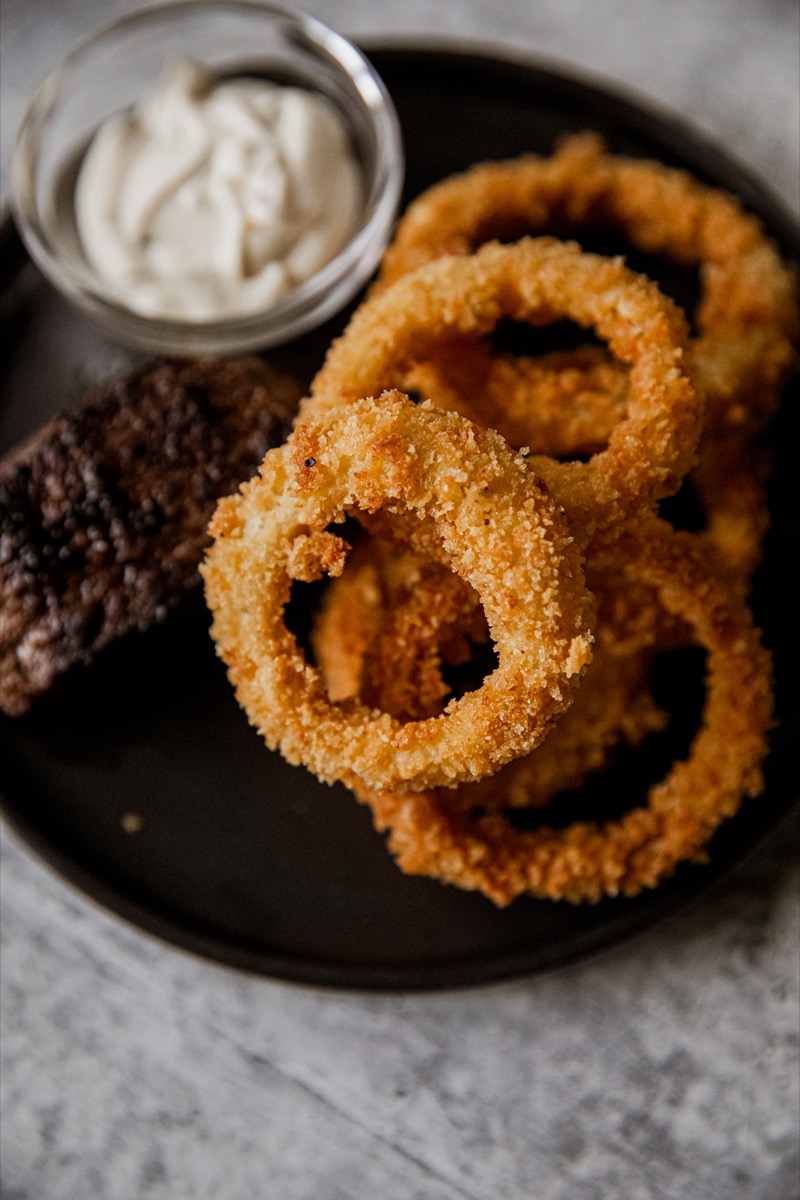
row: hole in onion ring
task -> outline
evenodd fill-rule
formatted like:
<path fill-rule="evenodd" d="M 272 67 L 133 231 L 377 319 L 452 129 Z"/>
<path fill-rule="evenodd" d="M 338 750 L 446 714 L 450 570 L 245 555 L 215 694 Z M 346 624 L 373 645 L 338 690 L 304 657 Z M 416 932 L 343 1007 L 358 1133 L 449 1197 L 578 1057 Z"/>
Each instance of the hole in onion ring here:
<path fill-rule="evenodd" d="M 572 231 L 572 236 L 576 236 L 585 250 L 609 257 L 622 256 L 631 270 L 645 275 L 682 308 L 688 320 L 693 336 L 698 336 L 696 314 L 701 298 L 701 283 L 698 269 L 694 266 L 686 266 L 672 261 L 664 255 L 647 253 L 636 248 L 621 233 L 595 225 Z"/>
<path fill-rule="evenodd" d="M 700 647 L 688 645 L 660 653 L 653 662 L 650 685 L 654 701 L 669 717 L 663 729 L 649 733 L 635 746 L 621 739 L 611 750 L 602 771 L 589 774 L 580 786 L 555 793 L 547 806 L 506 808 L 504 812 L 510 825 L 517 829 L 531 831 L 544 826 L 563 829 L 578 821 L 604 821 L 619 819 L 655 784 L 666 775 L 674 761 L 686 759 L 690 751 L 692 741 L 701 723 L 704 698 L 704 677 L 708 654 Z"/>
<path fill-rule="evenodd" d="M 568 319 L 557 320 L 547 325 L 536 326 L 504 317 L 484 339 L 494 353 L 532 356 L 555 352 L 572 351 L 589 344 L 606 350 L 606 345 L 591 329 L 587 329 Z"/>
<path fill-rule="evenodd" d="M 442 676 L 450 691 L 450 695 L 456 699 L 470 691 L 478 690 L 485 678 L 495 670 L 498 663 L 497 652 L 492 641 L 479 642 L 469 639 L 470 658 L 466 662 L 455 665 L 448 663 L 446 659 L 442 662 Z"/>
<path fill-rule="evenodd" d="M 347 536 L 354 548 L 340 577 L 325 581 L 314 612 L 305 614 L 306 626 L 298 638 L 310 661 L 320 669 L 329 697 L 335 702 L 355 696 L 404 723 L 443 712 L 448 703 L 478 689 L 499 665 L 498 653 L 485 625 L 485 618 L 477 593 L 447 567 L 424 562 L 400 544 L 368 536 L 356 522 L 356 534 Z"/>
<path fill-rule="evenodd" d="M 687 477 L 676 494 L 661 501 L 658 511 L 659 515 L 675 528 L 690 532 L 700 532 L 707 526 L 707 513 L 696 485 L 691 477 Z"/>

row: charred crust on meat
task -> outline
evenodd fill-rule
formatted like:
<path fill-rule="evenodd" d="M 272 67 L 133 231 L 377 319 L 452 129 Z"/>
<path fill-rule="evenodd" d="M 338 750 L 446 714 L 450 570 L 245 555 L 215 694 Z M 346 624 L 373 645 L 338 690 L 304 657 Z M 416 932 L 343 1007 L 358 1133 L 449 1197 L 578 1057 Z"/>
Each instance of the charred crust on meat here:
<path fill-rule="evenodd" d="M 254 473 L 267 450 L 285 440 L 302 392 L 301 384 L 257 358 L 233 360 L 169 361 L 149 366 L 93 390 L 78 409 L 58 416 L 0 463 L 0 708 L 13 716 L 27 710 L 34 695 L 46 690 L 57 676 L 131 630 L 143 630 L 157 622 L 200 582 L 198 567 L 209 539 L 206 531 L 217 501 Z"/>

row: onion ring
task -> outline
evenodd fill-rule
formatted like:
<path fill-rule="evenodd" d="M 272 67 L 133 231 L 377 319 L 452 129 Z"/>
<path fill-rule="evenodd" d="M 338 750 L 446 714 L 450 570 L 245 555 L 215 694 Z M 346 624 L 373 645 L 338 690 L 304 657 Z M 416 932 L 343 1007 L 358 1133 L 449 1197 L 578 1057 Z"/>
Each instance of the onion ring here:
<path fill-rule="evenodd" d="M 470 643 L 485 643 L 489 634 L 475 591 L 443 567 L 374 537 L 357 545 L 343 575 L 330 584 L 313 624 L 312 643 L 316 661 L 331 699 L 357 698 L 404 721 L 437 715 L 450 693 L 442 671 L 442 661 L 455 666 L 470 661 Z M 632 746 L 664 726 L 666 715 L 653 701 L 648 685 L 653 646 L 662 630 L 648 619 L 632 621 L 631 605 L 619 605 L 617 591 L 600 598 L 593 657 L 570 707 L 561 715 L 537 750 L 508 764 L 492 777 L 448 791 L 447 804 L 463 809 L 544 806 L 558 792 L 579 786 L 590 773 L 602 769 L 618 740 Z M 364 788 L 355 786 L 356 795 L 366 795 Z"/>
<path fill-rule="evenodd" d="M 548 239 L 525 239 L 513 245 L 486 244 L 472 257 L 437 259 L 402 279 L 358 308 L 344 334 L 333 344 L 301 411 L 323 411 L 354 398 L 396 385 L 409 363 L 420 359 L 445 336 L 480 336 L 493 329 L 502 316 L 544 325 L 563 315 L 596 330 L 619 359 L 631 365 L 627 416 L 612 431 L 607 448 L 586 462 L 560 462 L 547 456 L 534 456 L 528 461 L 565 512 L 577 539 L 585 546 L 598 530 L 603 532 L 677 490 L 694 457 L 701 416 L 693 389 L 681 366 L 686 331 L 682 315 L 650 282 L 628 270 L 621 261 L 580 253 L 578 247 Z"/>
<path fill-rule="evenodd" d="M 483 340 L 463 339 L 439 346 L 424 362 L 415 363 L 404 375 L 403 386 L 432 399 L 437 405 L 498 430 L 514 447 L 527 446 L 533 453 L 565 458 L 587 459 L 607 446 L 612 430 L 626 414 L 629 382 L 627 368 L 612 359 L 602 348 L 591 346 L 534 357 L 492 354 L 491 347 Z M 720 437 L 707 433 L 701 435 L 697 461 L 688 475 L 703 509 L 704 525 L 700 534 L 719 559 L 719 568 L 746 595 L 752 575 L 760 559 L 763 539 L 770 522 L 765 486 L 768 470 L 764 452 L 732 436 Z"/>
<path fill-rule="evenodd" d="M 796 296 L 796 271 L 784 263 L 756 217 L 745 212 L 735 197 L 701 183 L 686 172 L 656 162 L 609 155 L 597 134 L 582 134 L 565 139 L 552 157 L 524 156 L 515 160 L 481 163 L 428 189 L 408 207 L 385 254 L 375 292 L 379 292 L 418 266 L 442 256 L 471 254 L 486 241 L 546 233 L 572 236 L 588 226 L 619 230 L 641 252 L 666 255 L 670 260 L 700 268 L 701 297 L 695 318 L 699 334 L 690 344 L 690 373 L 705 398 L 708 428 L 746 440 L 765 427 L 775 409 L 782 384 L 797 362 L 793 344 L 800 326 Z"/>
<path fill-rule="evenodd" d="M 698 335 L 689 342 L 688 371 L 706 407 L 705 430 L 698 447 L 699 461 L 691 476 L 706 512 L 704 536 L 737 586 L 746 595 L 769 520 L 762 457 L 751 452 L 750 439 L 764 428 L 775 410 L 782 386 L 798 362 L 794 345 L 799 329 L 795 268 L 785 263 L 755 217 L 745 212 L 736 199 L 662 163 L 609 155 L 597 134 L 582 134 L 565 139 L 552 157 L 523 156 L 514 160 L 482 164 L 433 186 L 414 201 L 401 220 L 373 290 L 378 291 L 422 263 L 445 254 L 469 254 L 489 238 L 548 232 L 577 234 L 586 227 L 620 230 L 637 249 L 700 268 L 701 298 L 696 316 Z M 584 455 L 603 445 L 610 429 L 606 407 L 594 401 L 591 441 L 569 419 L 569 396 L 564 396 L 567 424 L 558 448 L 540 437 L 549 433 L 533 410 L 547 400 L 532 388 L 528 395 L 530 424 L 518 404 L 518 387 L 509 389 L 509 412 L 504 417 L 492 403 L 494 375 L 483 362 L 483 385 L 478 402 L 465 413 L 504 431 L 513 445 L 527 445 L 539 452 Z M 415 370 L 433 397 L 442 395 L 442 383 L 428 362 Z M 529 363 L 521 358 L 511 368 L 524 389 Z M 498 363 L 497 384 L 507 383 L 508 364 Z M 720 461 L 732 468 L 721 472 Z M 460 378 L 467 378 L 465 361 Z"/>
<path fill-rule="evenodd" d="M 474 817 L 448 803 L 448 794 L 430 792 L 401 796 L 371 792 L 367 795 L 377 828 L 390 831 L 389 845 L 405 873 L 430 875 L 464 888 L 478 890 L 502 907 L 521 894 L 580 902 L 620 895 L 632 896 L 670 876 L 681 861 L 704 862 L 706 844 L 719 825 L 738 810 L 744 797 L 756 796 L 763 786 L 761 768 L 772 718 L 770 662 L 746 605 L 708 568 L 702 544 L 690 534 L 676 532 L 662 522 L 653 520 L 631 524 L 592 566 L 621 585 L 630 579 L 655 590 L 665 610 L 690 624 L 695 640 L 708 650 L 707 691 L 702 723 L 686 761 L 675 762 L 664 780 L 649 790 L 646 805 L 631 809 L 621 819 L 599 824 L 578 821 L 565 829 L 516 830 L 501 813 Z"/>
<path fill-rule="evenodd" d="M 537 357 L 494 353 L 484 340 L 462 339 L 436 347 L 429 357 L 412 365 L 403 378 L 404 391 L 413 391 L 442 407 L 499 431 L 514 448 L 527 447 L 531 452 L 558 458 L 590 457 L 606 447 L 612 430 L 627 414 L 629 373 L 626 367 L 612 358 L 604 348 L 586 345 L 571 351 L 553 351 Z"/>
<path fill-rule="evenodd" d="M 592 602 L 583 582 L 580 556 L 551 499 L 541 490 L 532 472 L 500 436 L 428 405 L 416 406 L 397 392 L 365 399 L 297 425 L 287 444 L 267 454 L 258 476 L 220 503 L 209 530 L 214 540 L 203 567 L 207 599 L 214 617 L 212 633 L 243 708 L 267 742 L 293 763 L 304 762 L 324 781 L 364 779 L 370 786 L 395 789 L 447 785 L 486 774 L 539 743 L 555 716 L 566 706 L 590 656 Z M 442 717 L 403 724 L 356 701 L 331 704 L 318 673 L 306 660 L 282 616 L 292 586 L 288 566 L 296 538 L 311 538 L 317 563 L 340 562 L 341 540 L 326 530 L 349 514 L 384 508 L 415 514 L 434 531 L 439 557 L 479 593 L 499 656 L 499 666 L 480 689 L 448 705 Z M 337 553 L 325 555 L 324 538 L 332 539 Z M 308 578 L 309 555 L 301 554 L 303 578 Z"/>

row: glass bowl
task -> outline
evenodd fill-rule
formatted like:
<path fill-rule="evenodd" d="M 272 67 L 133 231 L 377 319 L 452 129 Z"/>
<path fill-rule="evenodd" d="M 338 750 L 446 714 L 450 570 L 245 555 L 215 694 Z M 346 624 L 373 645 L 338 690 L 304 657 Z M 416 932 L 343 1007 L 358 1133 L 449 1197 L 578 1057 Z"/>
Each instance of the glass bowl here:
<path fill-rule="evenodd" d="M 175 0 L 143 8 L 104 26 L 71 49 L 37 89 L 21 125 L 12 160 L 12 206 L 20 232 L 32 257 L 46 276 L 69 299 L 121 341 L 162 354 L 232 354 L 279 345 L 324 322 L 347 304 L 372 274 L 389 239 L 399 203 L 404 171 L 402 137 L 393 104 L 378 74 L 355 46 L 311 17 L 256 0 Z M 198 60 L 216 77 L 255 76 L 320 92 L 335 106 L 348 131 L 364 178 L 364 201 L 360 224 L 337 257 L 266 309 L 252 314 L 204 322 L 143 316 L 112 297 L 83 255 L 75 219 L 75 185 L 81 160 L 95 131 L 106 118 L 128 108 L 157 82 L 167 61 L 181 56 Z"/>

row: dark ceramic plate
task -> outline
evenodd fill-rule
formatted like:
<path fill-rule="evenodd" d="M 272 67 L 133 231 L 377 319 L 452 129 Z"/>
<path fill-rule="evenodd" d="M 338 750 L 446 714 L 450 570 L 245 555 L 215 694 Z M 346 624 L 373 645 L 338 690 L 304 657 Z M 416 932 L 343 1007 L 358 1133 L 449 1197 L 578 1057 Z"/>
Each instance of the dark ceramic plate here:
<path fill-rule="evenodd" d="M 577 907 L 523 899 L 501 912 L 481 897 L 398 873 L 365 811 L 342 787 L 328 788 L 267 752 L 240 712 L 210 643 L 202 604 L 145 636 L 134 636 L 67 678 L 25 718 L 0 721 L 0 779 L 9 821 L 36 851 L 85 892 L 138 926 L 184 948 L 239 968 L 304 983 L 362 988 L 435 988 L 475 983 L 547 968 L 617 943 L 695 899 L 773 827 L 795 797 L 798 703 L 789 651 L 796 625 L 796 603 L 781 572 L 798 556 L 796 487 L 797 407 L 787 399 L 773 433 L 777 464 L 771 490 L 775 521 L 755 591 L 755 609 L 776 657 L 780 725 L 775 732 L 764 797 L 748 805 L 714 837 L 708 866 L 687 866 L 659 889 L 638 898 Z M 599 130 L 616 151 L 659 158 L 733 191 L 761 216 L 790 257 L 800 256 L 797 230 L 756 179 L 688 127 L 620 94 L 541 67 L 454 51 L 389 48 L 370 52 L 397 103 L 408 153 L 406 201 L 432 182 L 479 159 L 548 150 L 559 133 L 588 128 Z M 11 347 L 3 370 L 0 433 L 3 449 L 79 395 L 89 383 L 133 362 L 65 306 L 27 263 L 12 287 L 15 247 L 10 239 L 2 249 L 5 344 Z M 664 703 L 682 697 L 668 734 L 616 759 L 610 773 L 559 804 L 563 820 L 580 813 L 607 815 L 633 803 L 687 744 L 703 693 L 698 665 L 690 655 L 671 662 L 657 685 Z M 312 375 L 345 316 L 274 355 L 306 378 Z M 690 308 L 697 286 L 691 274 L 631 257 Z M 138 813 L 141 831 L 125 832 L 123 818 Z M 591 248 L 617 249 L 606 240 L 588 240 Z"/>

